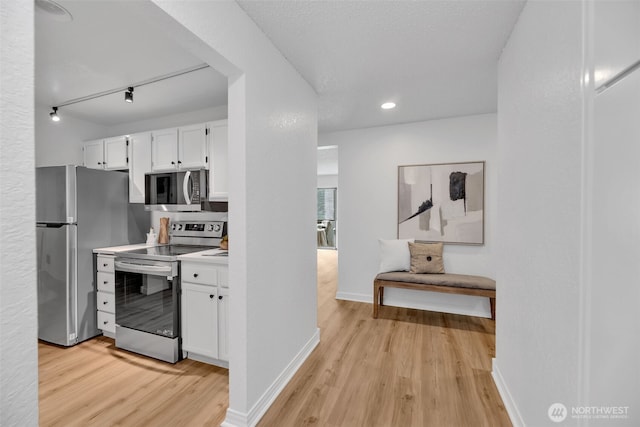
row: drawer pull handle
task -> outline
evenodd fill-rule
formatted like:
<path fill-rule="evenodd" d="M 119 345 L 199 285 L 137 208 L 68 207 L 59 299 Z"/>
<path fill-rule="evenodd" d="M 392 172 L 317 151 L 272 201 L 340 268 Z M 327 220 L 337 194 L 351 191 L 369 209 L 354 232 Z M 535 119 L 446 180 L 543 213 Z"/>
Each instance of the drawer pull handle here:
<path fill-rule="evenodd" d="M 107 305 L 108 303 L 108 301 L 103 301 L 103 305 Z"/>
<path fill-rule="evenodd" d="M 221 294 L 218 298 L 220 299 L 218 300 L 222 300 L 223 298 L 223 297 Z"/>
<path fill-rule="evenodd" d="M 213 299 L 214 297 L 214 295 L 210 294 L 210 299 Z"/>
<path fill-rule="evenodd" d="M 193 276 L 195 278 L 199 277 L 198 276 L 198 273 L 194 273 Z"/>
<path fill-rule="evenodd" d="M 108 285 L 108 281 L 107 281 L 102 282 L 106 285 L 107 283 Z"/>
<path fill-rule="evenodd" d="M 104 321 L 103 324 L 106 325 L 108 324 L 108 321 Z"/>
<path fill-rule="evenodd" d="M 106 267 L 109 265 L 106 263 L 104 263 L 103 266 Z"/>

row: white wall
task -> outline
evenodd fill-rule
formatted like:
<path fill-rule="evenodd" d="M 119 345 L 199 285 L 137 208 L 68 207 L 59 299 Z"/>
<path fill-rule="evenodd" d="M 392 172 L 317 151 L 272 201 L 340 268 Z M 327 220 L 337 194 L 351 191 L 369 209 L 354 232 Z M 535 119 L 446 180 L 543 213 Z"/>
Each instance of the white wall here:
<path fill-rule="evenodd" d="M 107 127 L 64 114 L 63 109 L 59 110 L 60 122 L 54 122 L 50 120 L 50 108 L 42 106 L 36 106 L 35 114 L 36 166 L 48 166 L 72 164 L 83 165 L 82 142 L 88 140 L 95 139 L 107 136 L 108 131 Z"/>
<path fill-rule="evenodd" d="M 337 188 L 338 186 L 338 175 L 318 175 L 317 180 L 317 187 L 320 188 Z M 322 138 L 322 136 L 319 137 Z"/>
<path fill-rule="evenodd" d="M 121 124 L 109 127 L 107 134 L 101 136 L 117 136 L 161 129 L 201 123 L 209 121 L 219 120 L 227 118 L 227 105 L 219 107 L 214 107 L 154 118 L 146 120 Z"/>
<path fill-rule="evenodd" d="M 640 426 L 640 311 L 638 307 L 640 296 L 640 198 L 638 174 L 640 167 L 640 70 L 636 70 L 632 75 L 595 97 L 594 133 L 590 148 L 589 168 L 592 172 L 588 186 L 589 237 L 587 241 L 588 305 L 586 358 L 588 380 L 585 400 L 588 405 L 629 406 L 628 419 L 592 421 L 591 425 Z M 606 75 L 610 77 L 640 59 L 640 1 L 623 2 L 595 2 L 594 54 L 595 76 Z"/>
<path fill-rule="evenodd" d="M 581 2 L 543 2 L 531 1 L 526 4 L 499 61 L 498 128 L 498 226 L 496 240 L 497 272 L 497 309 L 495 377 L 515 425 L 545 426 L 554 424 L 547 415 L 550 404 L 558 402 L 568 407 L 576 404 L 581 378 L 579 373 L 581 297 L 581 231 L 582 205 L 581 190 L 583 145 L 582 40 L 583 19 Z M 569 418 L 561 425 L 575 425 L 577 421 Z"/>
<path fill-rule="evenodd" d="M 169 16 L 161 16 L 152 10 L 146 12 L 147 17 L 167 28 L 193 52 L 229 78 L 229 208 L 230 240 L 234 241 L 230 255 L 230 402 L 225 425 L 253 425 L 319 340 L 316 319 L 316 235 L 310 224 L 316 223 L 316 196 L 317 107 L 315 93 L 235 2 L 182 2 L 154 0 Z M 188 31 L 176 27 L 171 18 L 183 25 Z"/>
<path fill-rule="evenodd" d="M 496 221 L 496 183 L 498 166 L 496 160 L 496 115 L 489 114 L 398 125 L 320 134 L 319 145 L 337 145 L 339 160 L 338 216 L 340 237 L 338 298 L 368 302 L 372 302 L 372 283 L 379 266 L 378 239 L 397 239 L 397 169 L 399 165 L 479 161 L 486 160 L 485 204 L 485 244 L 481 246 L 445 245 L 444 256 L 445 270 L 454 273 L 482 275 L 495 278 L 495 253 L 494 225 Z M 398 289 L 385 290 L 385 304 L 490 317 L 489 304 L 486 298 L 411 291 Z"/>
<path fill-rule="evenodd" d="M 37 308 L 36 289 L 35 220 L 34 137 L 34 53 L 33 2 L 0 1 L 0 275 L 0 426 L 38 426 Z"/>

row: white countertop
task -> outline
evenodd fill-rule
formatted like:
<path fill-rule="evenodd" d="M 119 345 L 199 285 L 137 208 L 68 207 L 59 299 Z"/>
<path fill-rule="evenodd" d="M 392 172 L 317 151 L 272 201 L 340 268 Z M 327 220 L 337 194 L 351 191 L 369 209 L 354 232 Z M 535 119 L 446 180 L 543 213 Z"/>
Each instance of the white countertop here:
<path fill-rule="evenodd" d="M 94 254 L 95 253 L 113 255 L 116 253 L 131 250 L 139 249 L 149 247 L 155 246 L 158 244 L 148 244 L 142 243 L 144 244 L 134 244 L 119 246 L 100 248 L 93 249 Z"/>
<path fill-rule="evenodd" d="M 214 249 L 207 250 L 178 256 L 178 260 L 183 261 L 188 261 L 208 263 L 223 264 L 228 264 L 228 256 L 213 256 L 221 253 L 227 253 L 227 250 Z"/>

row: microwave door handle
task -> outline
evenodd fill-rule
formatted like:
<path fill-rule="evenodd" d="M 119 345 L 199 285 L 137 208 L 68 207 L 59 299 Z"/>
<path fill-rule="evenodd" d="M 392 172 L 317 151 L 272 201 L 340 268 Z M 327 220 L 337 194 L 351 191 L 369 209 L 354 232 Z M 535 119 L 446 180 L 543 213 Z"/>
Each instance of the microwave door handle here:
<path fill-rule="evenodd" d="M 191 181 L 191 171 L 187 171 L 185 174 L 183 184 L 183 190 L 184 198 L 186 202 L 187 206 L 191 204 L 191 199 L 189 193 L 189 185 Z"/>

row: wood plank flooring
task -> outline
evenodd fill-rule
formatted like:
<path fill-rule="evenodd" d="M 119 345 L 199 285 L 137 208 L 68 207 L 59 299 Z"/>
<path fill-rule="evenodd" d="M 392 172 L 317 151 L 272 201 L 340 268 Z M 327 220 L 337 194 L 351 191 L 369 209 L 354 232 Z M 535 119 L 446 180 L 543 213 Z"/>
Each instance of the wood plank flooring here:
<path fill-rule="evenodd" d="M 39 396 L 40 426 L 219 426 L 224 419 L 228 405 L 228 370 L 189 360 L 184 360 L 174 365 L 117 349 L 112 339 L 99 337 L 70 348 L 63 348 L 39 342 Z"/>
<path fill-rule="evenodd" d="M 333 427 L 394 427 L 427 426 L 446 427 L 485 426 L 498 427 L 511 425 L 490 374 L 495 342 L 493 320 L 382 306 L 378 319 L 371 319 L 371 304 L 335 300 L 337 276 L 337 251 L 319 250 L 318 255 L 318 322 L 321 329 L 321 343 L 261 420 L 258 426 L 277 427 L 314 425 Z M 172 365 L 116 349 L 112 340 L 101 337 L 67 349 L 39 343 L 40 426 L 217 426 L 223 421 L 228 403 L 228 370 L 188 360 Z"/>
<path fill-rule="evenodd" d="M 372 318 L 372 304 L 335 300 L 337 277 L 337 251 L 319 250 L 318 255 L 318 320 L 321 331 L 321 341 L 319 345 L 262 419 L 258 426 L 303 426 L 312 425 L 332 427 L 394 427 L 425 426 L 444 427 L 511 426 L 506 411 L 491 377 L 491 359 L 495 353 L 495 323 L 489 319 L 381 306 L 378 320 Z"/>

